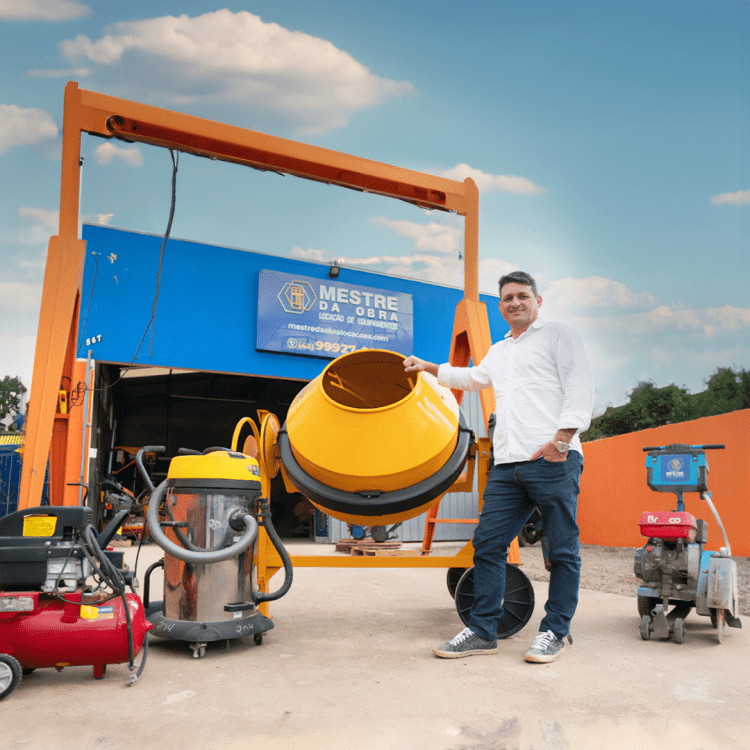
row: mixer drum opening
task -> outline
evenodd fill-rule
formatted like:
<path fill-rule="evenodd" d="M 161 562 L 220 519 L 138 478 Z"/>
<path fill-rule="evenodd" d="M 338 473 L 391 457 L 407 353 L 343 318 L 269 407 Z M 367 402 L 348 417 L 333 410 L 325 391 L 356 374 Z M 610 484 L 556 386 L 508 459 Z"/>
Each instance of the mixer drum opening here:
<path fill-rule="evenodd" d="M 464 466 L 472 439 L 471 432 L 465 427 L 454 395 L 428 373 L 405 373 L 402 354 L 383 350 L 362 350 L 340 357 L 329 364 L 322 374 L 301 391 L 290 406 L 286 422 L 279 434 L 281 458 L 286 476 L 299 491 L 324 512 L 345 522 L 372 525 L 399 522 L 418 515 L 431 507 L 457 478 Z"/>

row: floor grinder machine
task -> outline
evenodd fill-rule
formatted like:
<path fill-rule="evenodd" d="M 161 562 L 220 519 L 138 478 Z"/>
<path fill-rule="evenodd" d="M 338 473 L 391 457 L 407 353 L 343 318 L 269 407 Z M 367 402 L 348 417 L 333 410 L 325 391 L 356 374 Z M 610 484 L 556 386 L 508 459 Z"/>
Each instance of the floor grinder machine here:
<path fill-rule="evenodd" d="M 672 444 L 659 447 L 645 447 L 648 486 L 655 491 L 677 494 L 677 510 L 643 512 L 640 522 L 641 534 L 649 539 L 643 547 L 635 552 L 634 574 L 644 582 L 638 589 L 638 607 L 641 638 L 648 640 L 653 636 L 666 639 L 671 636 L 676 643 L 683 643 L 683 621 L 694 606 L 698 615 L 709 616 L 721 643 L 725 623 L 731 627 L 740 628 L 736 566 L 725 530 L 711 497 L 707 483 L 708 468 L 705 451 L 711 449 L 723 449 L 725 445 L 699 445 Z M 723 535 L 724 544 L 718 553 L 705 550 L 708 539 L 708 524 L 685 510 L 683 496 L 687 492 L 697 492 L 710 508 Z"/>
<path fill-rule="evenodd" d="M 292 564 L 272 524 L 268 497 L 263 499 L 259 462 L 251 456 L 228 448 L 208 448 L 202 452 L 182 448 L 171 461 L 166 480 L 154 488 L 143 464 L 142 456 L 148 452 L 164 453 L 164 446 L 146 446 L 137 453 L 136 462 L 152 493 L 148 504 L 147 519 L 150 536 L 166 553 L 162 560 L 149 567 L 144 579 L 144 601 L 155 636 L 189 643 L 195 659 L 204 656 L 208 643 L 252 636 L 256 644 L 262 643 L 263 635 L 273 627 L 273 621 L 258 610 L 260 602 L 276 600 L 288 592 L 292 581 Z M 259 524 L 263 526 L 284 564 L 285 580 L 277 591 L 269 593 L 258 592 L 253 560 L 257 545 Z M 163 602 L 149 603 L 150 577 L 157 567 L 163 567 Z"/>
<path fill-rule="evenodd" d="M 146 619 L 142 601 L 136 593 L 134 574 L 124 565 L 122 552 L 106 548 L 130 510 L 124 509 L 98 534 L 94 527 L 92 509 L 85 507 L 44 506 L 19 510 L 0 519 L 0 699 L 6 697 L 18 686 L 21 676 L 40 668 L 55 668 L 59 671 L 65 667 L 91 665 L 95 679 L 103 678 L 107 665 L 128 662 L 131 671 L 135 671 L 134 657 L 139 653 L 152 626 Z M 132 675 L 128 684 L 134 684 L 144 665 L 143 659 L 137 674 Z"/>

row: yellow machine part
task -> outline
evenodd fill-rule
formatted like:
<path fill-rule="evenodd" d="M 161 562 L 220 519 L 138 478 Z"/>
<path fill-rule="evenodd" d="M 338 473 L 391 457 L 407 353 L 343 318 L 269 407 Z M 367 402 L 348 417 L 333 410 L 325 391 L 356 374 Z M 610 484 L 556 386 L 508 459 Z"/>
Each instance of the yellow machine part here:
<path fill-rule="evenodd" d="M 176 456 L 170 462 L 167 479 L 169 485 L 186 487 L 193 483 L 197 488 L 209 486 L 220 487 L 224 484 L 229 488 L 250 492 L 259 492 L 261 488 L 260 471 L 257 459 L 241 453 L 222 450 L 199 455 Z"/>
<path fill-rule="evenodd" d="M 387 350 L 361 350 L 338 358 L 330 363 L 320 376 L 307 385 L 296 397 L 289 408 L 285 426 L 290 448 L 300 469 L 322 485 L 348 493 L 388 493 L 411 487 L 436 475 L 456 451 L 460 419 L 458 404 L 450 390 L 439 385 L 434 377 L 425 373 L 405 373 L 402 355 Z M 440 494 L 422 498 L 415 507 L 393 512 L 368 508 L 368 515 L 329 507 L 321 497 L 309 497 L 314 504 L 329 515 L 351 523 L 377 525 L 402 521 L 420 514 L 438 501 Z"/>

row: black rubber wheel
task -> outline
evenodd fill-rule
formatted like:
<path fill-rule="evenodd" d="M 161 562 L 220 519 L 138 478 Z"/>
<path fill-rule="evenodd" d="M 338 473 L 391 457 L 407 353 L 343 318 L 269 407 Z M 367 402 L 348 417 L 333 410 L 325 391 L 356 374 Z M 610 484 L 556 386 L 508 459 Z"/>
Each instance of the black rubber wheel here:
<path fill-rule="evenodd" d="M 659 599 L 655 597 L 637 596 L 638 612 L 640 616 L 648 615 L 650 617 L 655 606 L 659 603 Z"/>
<path fill-rule="evenodd" d="M 254 636 L 254 643 L 259 646 L 262 645 L 263 641 L 263 633 L 256 633 Z"/>
<path fill-rule="evenodd" d="M 449 568 L 447 572 L 447 586 L 450 593 L 451 597 L 455 597 L 456 588 L 460 579 L 465 572 L 465 568 L 453 567 L 455 568 Z"/>
<path fill-rule="evenodd" d="M 0 654 L 0 700 L 8 696 L 17 687 L 22 675 L 22 669 L 20 663 L 13 657 L 7 654 Z"/>
<path fill-rule="evenodd" d="M 651 621 L 651 617 L 648 615 L 642 615 L 640 623 L 640 634 L 642 639 L 647 641 L 650 640 L 652 630 Z"/>
<path fill-rule="evenodd" d="M 535 600 L 533 588 L 529 579 L 516 565 L 506 563 L 506 584 L 503 602 L 503 616 L 498 623 L 498 639 L 505 639 L 520 631 L 528 622 L 533 613 Z M 467 569 L 457 584 L 455 595 L 457 611 L 464 624 L 468 626 L 468 617 L 474 598 L 473 567 Z"/>

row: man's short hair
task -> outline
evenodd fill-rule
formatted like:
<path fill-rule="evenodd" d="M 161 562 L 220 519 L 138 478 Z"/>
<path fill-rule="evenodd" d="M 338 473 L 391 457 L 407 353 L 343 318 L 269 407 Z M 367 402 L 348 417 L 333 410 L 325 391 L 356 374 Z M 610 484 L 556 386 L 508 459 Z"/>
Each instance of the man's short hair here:
<path fill-rule="evenodd" d="M 534 296 L 538 296 L 538 294 L 535 280 L 530 274 L 522 271 L 515 271 L 501 277 L 498 282 L 499 286 L 499 294 L 502 298 L 502 289 L 505 284 L 512 283 L 516 283 L 531 286 Z"/>

